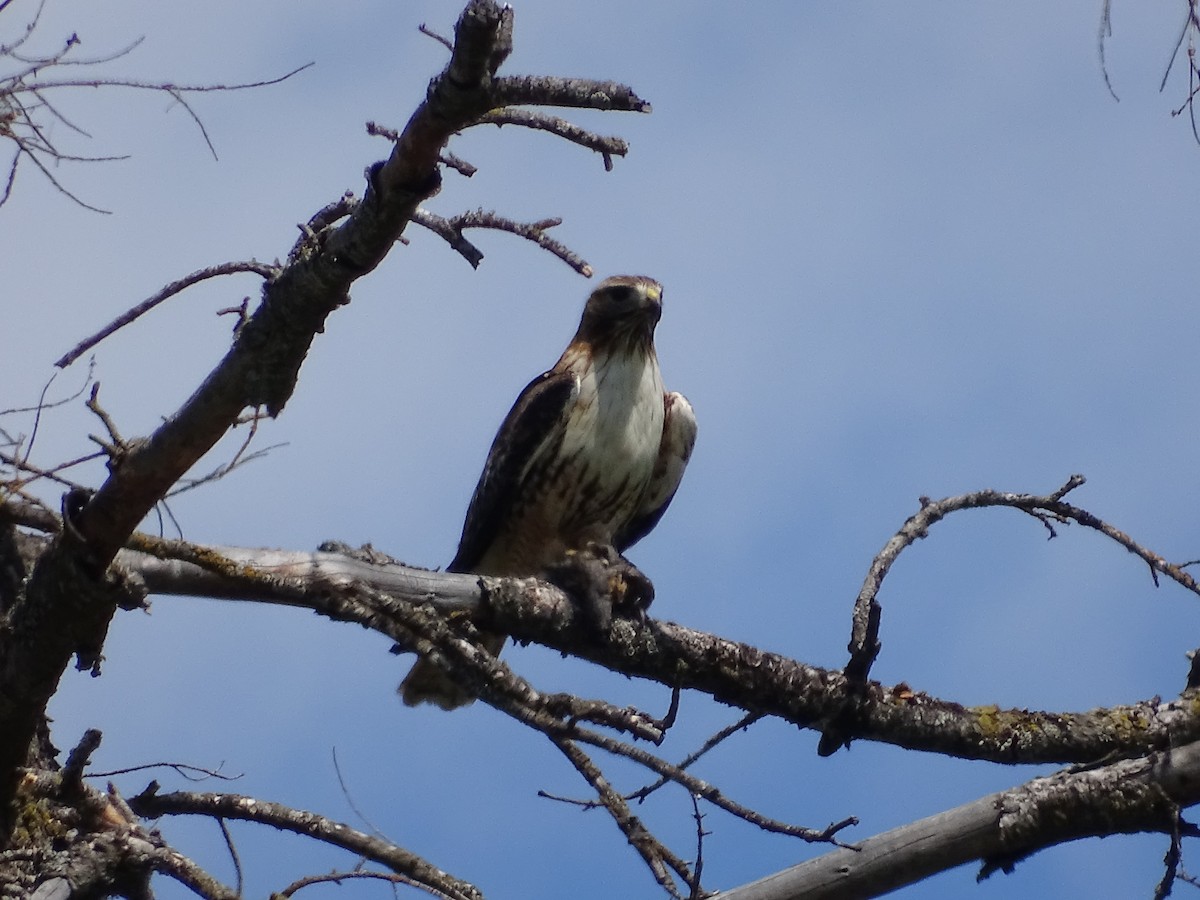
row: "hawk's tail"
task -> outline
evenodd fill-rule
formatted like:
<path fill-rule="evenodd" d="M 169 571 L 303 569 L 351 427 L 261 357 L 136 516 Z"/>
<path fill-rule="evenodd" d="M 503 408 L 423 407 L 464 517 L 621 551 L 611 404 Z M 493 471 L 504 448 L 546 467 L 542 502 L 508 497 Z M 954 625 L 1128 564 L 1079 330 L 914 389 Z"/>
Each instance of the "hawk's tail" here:
<path fill-rule="evenodd" d="M 475 701 L 477 695 L 451 678 L 444 668 L 425 657 L 418 660 L 400 685 L 399 691 L 406 706 L 414 706 L 424 703 L 431 703 L 447 711 L 466 706 Z M 506 635 L 480 632 L 480 643 L 490 653 L 498 655 L 506 639 Z"/>

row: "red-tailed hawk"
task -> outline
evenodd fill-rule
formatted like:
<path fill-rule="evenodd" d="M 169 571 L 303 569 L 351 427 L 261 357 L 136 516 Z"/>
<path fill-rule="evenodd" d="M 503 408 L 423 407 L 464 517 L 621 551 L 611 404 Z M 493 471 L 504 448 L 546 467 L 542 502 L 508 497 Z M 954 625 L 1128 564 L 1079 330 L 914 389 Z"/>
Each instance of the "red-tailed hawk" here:
<path fill-rule="evenodd" d="M 458 551 L 448 571 L 501 576 L 531 577 L 594 542 L 622 552 L 646 535 L 658 522 L 677 490 L 696 437 L 696 421 L 691 406 L 681 394 L 665 392 L 652 339 L 661 314 L 663 293 L 660 283 L 643 276 L 615 276 L 602 281 L 588 298 L 577 333 L 553 368 L 537 377 L 522 391 L 495 438 L 468 510 Z M 406 705 L 430 702 L 451 710 L 475 699 L 428 659 L 419 660 L 400 687 Z M 506 636 L 487 634 L 483 645 L 498 654 Z"/>

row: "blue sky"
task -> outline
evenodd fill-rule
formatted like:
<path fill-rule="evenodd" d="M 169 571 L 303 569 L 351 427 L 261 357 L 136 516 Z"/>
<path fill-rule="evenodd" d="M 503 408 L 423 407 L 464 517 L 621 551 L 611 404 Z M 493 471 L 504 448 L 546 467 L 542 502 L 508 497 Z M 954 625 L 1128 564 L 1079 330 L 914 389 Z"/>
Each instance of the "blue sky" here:
<path fill-rule="evenodd" d="M 563 216 L 557 234 L 604 274 L 649 273 L 667 286 L 658 344 L 667 385 L 688 395 L 701 422 L 696 454 L 670 514 L 631 555 L 657 584 L 656 615 L 831 667 L 844 664 L 851 606 L 870 560 L 918 501 L 983 488 L 1049 493 L 1076 471 L 1090 479 L 1072 498 L 1175 561 L 1199 557 L 1194 255 L 1200 151 L 1184 118 L 1170 117 L 1188 89 L 1181 67 L 1157 93 L 1183 11 L 1116 2 L 1107 54 L 1116 103 L 1099 72 L 1097 2 L 981 4 L 576 4 L 516 2 L 516 49 L 506 71 L 619 78 L 655 105 L 652 116 L 580 114 L 571 118 L 632 143 L 610 174 L 590 152 L 514 128 L 473 130 L 450 148 L 481 168 L 470 181 L 450 173 L 429 209 L 445 215 L 482 206 L 524 220 Z M 0 368 L 6 407 L 34 403 L 56 357 L 104 322 L 184 273 L 229 259 L 283 257 L 303 220 L 347 189 L 361 191 L 361 170 L 388 150 L 362 123 L 403 124 L 446 56 L 416 25 L 451 32 L 457 2 L 155 4 L 51 0 L 37 37 L 46 51 L 76 31 L 87 55 L 146 39 L 108 74 L 182 83 L 257 81 L 313 60 L 315 66 L 279 87 L 193 98 L 220 156 L 214 162 L 188 115 L 164 97 L 120 90 L 59 94 L 60 108 L 94 138 L 51 129 L 65 153 L 133 154 L 131 161 L 59 167 L 55 175 L 110 217 L 82 211 L 25 168 L 0 220 L 9 322 Z M 337 783 L 333 750 L 357 806 L 390 838 L 501 898 L 653 896 L 657 889 L 609 820 L 537 798 L 537 789 L 582 796 L 585 787 L 545 742 L 479 706 L 454 714 L 402 708 L 393 692 L 406 667 L 382 638 L 292 611 L 160 597 L 149 614 L 123 614 L 113 625 L 103 678 L 70 673 L 52 708 L 61 747 L 92 725 L 103 729 L 102 768 L 172 759 L 244 774 L 230 789 L 356 821 Z M 187 538 L 202 542 L 310 549 L 326 538 L 371 543 L 417 565 L 445 564 L 493 432 L 524 382 L 558 358 L 590 285 L 558 261 L 508 235 L 475 235 L 487 257 L 478 272 L 416 227 L 316 341 L 293 401 L 258 437 L 270 457 L 171 504 Z M 1040 524 L 1009 510 L 954 515 L 902 558 L 882 590 L 884 647 L 874 675 L 963 703 L 1074 711 L 1179 692 L 1200 621 L 1196 598 L 1151 580 L 1134 558 L 1077 527 L 1049 543 Z M 827 761 L 815 757 L 816 736 L 767 722 L 718 750 L 698 772 L 767 814 L 816 827 L 857 814 L 860 838 L 1026 780 L 1042 771 L 942 759 L 861 743 Z M 213 314 L 258 291 L 247 277 L 197 287 L 103 344 L 95 355 L 102 400 L 127 435 L 143 434 L 178 406 L 228 346 L 230 322 Z M 908 889 L 907 898 L 1149 895 L 1160 874 L 1165 840 L 1139 836 L 1053 849 L 977 887 L 970 866 Z M 704 858 L 708 888 L 728 888 L 813 855 L 807 846 L 763 835 L 712 810 Z M 542 689 L 571 689 L 663 711 L 668 693 L 529 647 L 505 656 Z M 252 893 L 353 861 L 247 826 L 234 828 Z M 41 422 L 34 457 L 45 464 L 86 453 L 95 426 L 75 403 Z M 665 755 L 681 758 L 737 712 L 688 697 Z M 211 822 L 165 821 L 164 834 L 228 881 L 233 874 Z M 693 845 L 689 801 L 678 791 L 638 811 L 685 857 Z M 0 41 L 10 40 L 34 4 L 18 0 L 0 16 Z M 381 897 L 379 884 L 310 889 L 306 897 Z M 65 393 L 83 380 L 79 363 L 53 389 Z M 614 765 L 621 788 L 645 779 Z M 120 779 L 131 794 L 147 777 Z"/>

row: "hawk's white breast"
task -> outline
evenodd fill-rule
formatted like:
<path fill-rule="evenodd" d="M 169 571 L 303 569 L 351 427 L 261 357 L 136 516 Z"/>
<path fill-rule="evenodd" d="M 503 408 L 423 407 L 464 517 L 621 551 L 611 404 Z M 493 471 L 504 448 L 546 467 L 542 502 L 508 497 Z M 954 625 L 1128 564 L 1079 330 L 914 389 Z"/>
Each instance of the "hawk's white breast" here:
<path fill-rule="evenodd" d="M 664 390 L 656 356 L 652 351 L 599 354 L 577 372 L 579 392 L 559 449 L 560 469 L 555 476 L 554 504 L 561 513 L 560 533 L 569 546 L 580 547 L 590 540 L 611 542 L 615 532 L 635 515 L 653 471 L 663 434 Z"/>

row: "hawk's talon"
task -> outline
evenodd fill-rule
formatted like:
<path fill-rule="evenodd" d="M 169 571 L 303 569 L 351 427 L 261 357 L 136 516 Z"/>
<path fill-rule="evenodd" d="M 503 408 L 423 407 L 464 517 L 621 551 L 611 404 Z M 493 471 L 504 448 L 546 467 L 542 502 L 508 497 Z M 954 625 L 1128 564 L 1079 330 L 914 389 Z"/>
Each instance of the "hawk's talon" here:
<path fill-rule="evenodd" d="M 547 567 L 543 574 L 546 579 L 562 589 L 575 601 L 591 627 L 598 631 L 608 632 L 614 615 L 642 620 L 654 596 L 653 584 L 640 570 L 609 545 L 590 541 L 587 546 L 579 550 L 569 550 L 559 562 Z"/>

